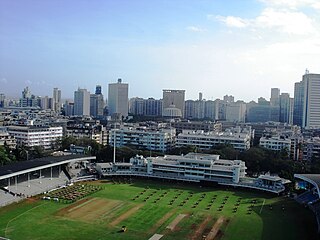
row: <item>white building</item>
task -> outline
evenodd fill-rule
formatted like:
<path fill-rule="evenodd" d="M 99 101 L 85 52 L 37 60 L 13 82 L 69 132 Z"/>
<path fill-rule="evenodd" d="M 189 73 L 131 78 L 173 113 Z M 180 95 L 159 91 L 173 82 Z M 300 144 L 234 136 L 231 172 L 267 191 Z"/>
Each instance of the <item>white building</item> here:
<path fill-rule="evenodd" d="M 190 146 L 194 146 L 200 149 L 208 150 L 215 146 L 222 144 L 230 144 L 236 149 L 241 151 L 249 149 L 250 147 L 252 136 L 252 132 L 251 128 L 245 129 L 235 128 L 233 129 L 229 129 L 224 132 L 207 132 L 200 130 L 201 131 L 184 130 L 177 136 L 176 145 L 177 147 Z"/>
<path fill-rule="evenodd" d="M 116 162 L 114 163 L 97 163 L 96 168 L 97 172 L 102 176 L 135 176 L 153 178 L 205 183 L 209 183 L 211 182 L 231 186 L 257 189 L 275 193 L 279 193 L 285 190 L 284 184 L 289 182 L 291 182 L 276 176 L 264 175 L 260 175 L 259 178 L 252 178 L 246 177 L 246 168 L 245 163 L 241 160 L 224 160 L 219 158 L 219 155 L 214 155 L 194 153 L 189 153 L 183 156 L 169 155 L 158 157 L 145 157 L 137 155 L 136 157 L 131 158 L 129 163 Z"/>
<path fill-rule="evenodd" d="M 164 152 L 172 148 L 175 144 L 175 138 L 176 132 L 174 128 L 167 128 L 153 129 L 145 127 L 131 127 L 123 126 L 119 129 L 111 129 L 109 132 L 109 144 L 113 146 L 114 144 L 114 138 L 116 138 L 116 145 L 117 147 L 129 145 L 138 147 L 138 148 Z"/>
<path fill-rule="evenodd" d="M 109 114 L 110 116 L 115 115 L 117 115 L 123 117 L 127 117 L 128 115 L 128 84 L 124 83 L 123 84 L 121 78 L 120 80 L 119 78 L 117 83 L 111 83 L 109 84 L 108 93 L 108 104 Z"/>
<path fill-rule="evenodd" d="M 62 105 L 61 96 L 61 90 L 57 88 L 54 88 L 53 91 L 53 99 L 52 97 L 53 101 L 52 107 L 53 109 L 51 110 L 58 112 L 62 111 L 61 110 Z"/>
<path fill-rule="evenodd" d="M 294 124 L 297 124 L 307 129 L 320 128 L 320 74 L 310 74 L 307 70 L 305 75 L 303 75 L 302 81 L 295 84 L 294 117 Z"/>
<path fill-rule="evenodd" d="M 2 146 L 7 145 L 9 148 L 14 149 L 16 146 L 16 142 L 15 137 L 9 134 L 8 132 L 0 131 L 0 146 Z"/>
<path fill-rule="evenodd" d="M 226 121 L 231 122 L 245 122 L 246 112 L 246 104 L 243 102 L 231 102 L 226 105 Z"/>
<path fill-rule="evenodd" d="M 303 160 L 310 161 L 317 160 L 315 159 L 320 159 L 320 139 L 319 137 L 315 137 L 313 138 L 307 139 L 304 141 L 303 148 Z"/>
<path fill-rule="evenodd" d="M 284 150 L 288 151 L 288 154 L 290 154 L 291 146 L 291 138 L 286 138 L 282 136 L 273 136 L 271 137 L 261 137 L 260 140 L 259 144 L 260 146 L 270 150 L 279 151 Z"/>
<path fill-rule="evenodd" d="M 63 128 L 61 127 L 45 127 L 25 126 L 9 126 L 7 131 L 10 135 L 15 137 L 18 146 L 26 146 L 30 147 L 39 146 L 44 147 L 44 149 L 48 149 L 52 148 L 52 145 L 55 144 L 58 139 L 62 138 L 63 134 Z"/>
<path fill-rule="evenodd" d="M 78 90 L 74 92 L 74 115 L 79 116 L 89 116 L 90 114 L 90 92 L 87 91 L 87 89 L 82 89 L 78 88 Z"/>

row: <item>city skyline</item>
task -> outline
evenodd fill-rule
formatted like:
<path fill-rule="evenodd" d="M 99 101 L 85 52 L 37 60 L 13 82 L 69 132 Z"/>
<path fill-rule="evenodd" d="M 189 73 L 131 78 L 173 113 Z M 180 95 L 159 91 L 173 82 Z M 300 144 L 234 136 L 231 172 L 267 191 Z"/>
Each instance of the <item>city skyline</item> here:
<path fill-rule="evenodd" d="M 51 95 L 54 87 L 62 89 L 62 98 L 72 98 L 74 90 L 80 87 L 92 91 L 98 83 L 104 90 L 103 94 L 107 97 L 107 85 L 119 78 L 130 84 L 129 97 L 135 96 L 161 98 L 163 89 L 186 89 L 186 99 L 196 99 L 200 91 L 205 99 L 212 100 L 230 94 L 245 101 L 256 100 L 260 95 L 268 99 L 270 88 L 279 88 L 293 96 L 294 83 L 300 80 L 306 68 L 312 73 L 320 72 L 317 61 L 320 50 L 318 43 L 320 39 L 320 4 L 316 0 L 268 1 L 264 0 L 230 1 L 130 1 L 38 1 L 34 0 L 22 1 L 14 1 L 2 0 L 0 4 L 0 77 L 1 91 L 8 96 L 19 97 L 22 91 L 15 86 L 28 86 L 35 95 Z"/>

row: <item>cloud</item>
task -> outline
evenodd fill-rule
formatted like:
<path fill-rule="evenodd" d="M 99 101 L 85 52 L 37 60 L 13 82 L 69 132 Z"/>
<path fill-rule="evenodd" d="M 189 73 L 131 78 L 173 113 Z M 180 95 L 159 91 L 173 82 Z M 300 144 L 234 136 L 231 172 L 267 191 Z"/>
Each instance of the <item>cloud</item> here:
<path fill-rule="evenodd" d="M 7 82 L 9 81 L 5 78 L 1 78 L 3 79 L 0 79 L 0 83 L 5 84 L 9 83 Z"/>
<path fill-rule="evenodd" d="M 306 34 L 315 33 L 316 29 L 313 25 L 313 20 L 306 15 L 302 12 L 295 11 L 289 10 L 282 10 L 271 8 L 265 8 L 256 18 L 250 19 L 246 19 L 238 17 L 232 16 L 226 16 L 228 17 L 220 16 L 216 16 L 216 19 L 225 24 L 229 27 L 241 28 L 250 27 L 253 29 L 273 29 L 279 32 L 290 34 L 304 35 Z"/>
<path fill-rule="evenodd" d="M 255 19 L 253 20 L 253 24 L 255 27 L 266 28 L 274 28 L 279 31 L 291 34 L 306 34 L 313 33 L 316 31 L 312 24 L 312 20 L 308 16 L 301 12 L 282 10 L 276 10 L 271 8 L 267 8 Z"/>
<path fill-rule="evenodd" d="M 249 21 L 245 19 L 239 18 L 241 17 L 228 16 L 226 17 L 218 15 L 217 17 L 216 15 L 216 19 L 220 21 L 225 23 L 226 25 L 230 27 L 243 28 L 248 26 L 249 25 Z M 211 18 L 211 15 L 209 15 L 209 18 Z"/>
<path fill-rule="evenodd" d="M 32 81 L 28 80 L 27 81 L 26 79 L 25 84 L 29 85 L 32 85 Z"/>
<path fill-rule="evenodd" d="M 320 9 L 320 5 L 319 0 L 261 0 L 259 1 L 269 6 L 270 6 L 278 8 L 282 8 L 297 9 L 300 7 L 310 7 L 316 9 Z"/>
<path fill-rule="evenodd" d="M 194 32 L 205 32 L 206 30 L 206 29 L 195 26 L 189 26 L 185 28 L 187 29 L 186 30 Z"/>

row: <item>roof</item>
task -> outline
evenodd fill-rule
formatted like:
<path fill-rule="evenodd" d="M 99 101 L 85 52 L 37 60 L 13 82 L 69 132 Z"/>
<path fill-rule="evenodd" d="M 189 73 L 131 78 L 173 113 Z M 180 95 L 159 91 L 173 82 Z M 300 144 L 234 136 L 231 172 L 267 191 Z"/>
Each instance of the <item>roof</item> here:
<path fill-rule="evenodd" d="M 92 160 L 96 159 L 96 157 L 94 157 L 83 155 L 69 155 L 65 156 L 60 156 L 56 157 L 52 156 L 36 159 L 26 161 L 16 162 L 0 167 L 0 180 L 3 179 L 25 173 L 37 170 L 46 168 L 48 167 L 61 165 L 70 162 L 78 160 L 87 160 L 91 159 Z"/>
<path fill-rule="evenodd" d="M 307 181 L 313 184 L 316 184 L 320 189 L 320 174 L 294 174 L 294 177 L 297 178 L 301 179 L 305 181 Z"/>

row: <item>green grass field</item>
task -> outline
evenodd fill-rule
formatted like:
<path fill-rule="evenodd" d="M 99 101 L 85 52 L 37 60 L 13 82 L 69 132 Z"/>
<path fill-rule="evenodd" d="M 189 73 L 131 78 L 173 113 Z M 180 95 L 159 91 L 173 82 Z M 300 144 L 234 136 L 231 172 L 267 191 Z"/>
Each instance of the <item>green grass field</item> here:
<path fill-rule="evenodd" d="M 262 193 L 231 189 L 201 188 L 195 185 L 187 184 L 166 183 L 146 180 L 137 180 L 130 184 L 118 184 L 93 182 L 89 184 L 101 184 L 103 189 L 85 198 L 70 204 L 53 202 L 42 200 L 28 200 L 2 208 L 0 208 L 0 236 L 14 240 L 21 239 L 148 239 L 156 233 L 163 235 L 161 239 L 201 239 L 205 236 L 209 239 L 231 240 L 270 239 L 274 240 L 295 239 L 317 239 L 315 218 L 309 210 L 287 198 Z M 127 231 L 121 233 L 122 226 L 126 226 Z"/>

